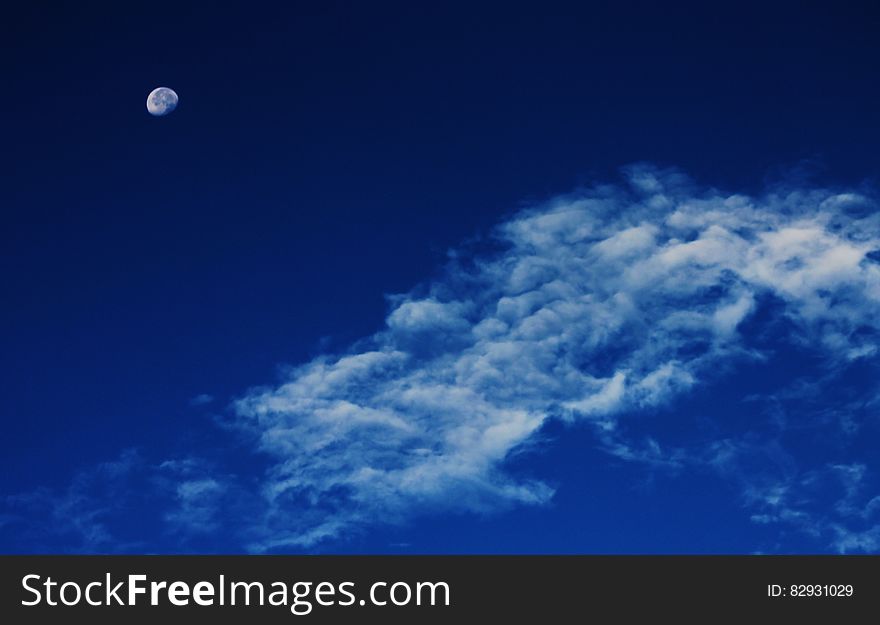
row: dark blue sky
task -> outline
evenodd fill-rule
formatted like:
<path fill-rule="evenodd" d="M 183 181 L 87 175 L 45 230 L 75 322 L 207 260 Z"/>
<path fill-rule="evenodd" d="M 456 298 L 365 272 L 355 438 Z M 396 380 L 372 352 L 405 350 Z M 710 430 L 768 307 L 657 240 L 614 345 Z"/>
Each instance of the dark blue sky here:
<path fill-rule="evenodd" d="M 510 217 L 519 208 L 617 177 L 620 168 L 637 161 L 679 168 L 701 184 L 757 195 L 769 183 L 807 176 L 832 187 L 862 188 L 880 173 L 880 12 L 868 3 L 567 3 L 245 3 L 170 6 L 75 4 L 7 9 L 3 22 L 0 218 L 0 418 L 3 424 L 0 493 L 17 497 L 43 489 L 62 494 L 75 476 L 132 448 L 150 462 L 197 453 L 223 463 L 227 472 L 259 476 L 248 440 L 215 424 L 230 418 L 229 403 L 255 386 L 276 384 L 280 366 L 339 352 L 382 328 L 391 306 L 385 296 L 437 278 L 448 252 Z M 314 548 L 319 551 L 678 552 L 825 551 L 830 542 L 752 519 L 740 485 L 709 470 L 651 470 L 609 455 L 592 429 L 550 422 L 542 428 L 537 450 L 510 458 L 511 470 L 550 483 L 557 491 L 550 503 L 490 512 L 428 512 L 400 525 L 375 524 Z M 45 514 L 31 509 L 0 527 L 0 548 L 5 552 L 77 549 L 76 537 L 22 533 L 20 516 Z M 697 423 L 706 411 L 716 411 L 713 422 L 729 423 L 739 411 L 714 405 L 712 383 L 646 419 L 660 421 L 665 409 Z M 160 84 L 176 89 L 181 105 L 168 117 L 152 118 L 144 108 L 146 94 Z M 763 376 L 737 370 L 730 403 L 761 390 Z M 239 552 L 243 543 L 221 530 L 189 548 Z M 150 529 L 138 551 L 182 549 L 167 531 Z M 871 372 L 852 379 L 856 395 L 874 384 Z M 786 433 L 792 449 L 811 449 L 803 435 Z M 789 353 L 783 368 L 811 367 Z M 674 431 L 682 422 L 673 418 L 654 431 Z M 865 436 L 876 441 L 876 419 Z M 191 405 L 203 393 L 214 401 Z"/>

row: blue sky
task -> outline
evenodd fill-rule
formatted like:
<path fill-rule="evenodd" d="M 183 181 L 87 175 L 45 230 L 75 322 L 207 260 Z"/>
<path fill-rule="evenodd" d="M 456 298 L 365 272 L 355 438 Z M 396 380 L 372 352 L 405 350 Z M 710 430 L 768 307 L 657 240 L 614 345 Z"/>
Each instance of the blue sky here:
<path fill-rule="evenodd" d="M 247 4 L 202 10 L 102 7 L 25 8 L 2 25 L 7 93 L 2 124 L 0 370 L 3 471 L 0 478 L 0 548 L 3 552 L 616 553 L 855 553 L 880 551 L 880 465 L 877 461 L 880 256 L 878 13 L 867 7 L 805 7 L 798 3 L 717 8 L 629 3 L 481 6 Z M 158 84 L 176 89 L 180 107 L 166 118 L 148 116 L 143 101 Z"/>

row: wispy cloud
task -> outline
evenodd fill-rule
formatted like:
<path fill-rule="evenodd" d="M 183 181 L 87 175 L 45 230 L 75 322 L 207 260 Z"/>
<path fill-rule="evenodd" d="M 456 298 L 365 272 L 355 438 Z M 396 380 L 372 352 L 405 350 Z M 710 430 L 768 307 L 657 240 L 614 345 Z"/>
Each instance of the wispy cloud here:
<path fill-rule="evenodd" d="M 528 444 L 549 418 L 594 424 L 610 452 L 625 459 L 677 465 L 705 451 L 662 450 L 653 438 L 637 443 L 617 434 L 619 415 L 664 405 L 734 363 L 762 360 L 765 351 L 739 327 L 760 309 L 770 310 L 787 324 L 782 341 L 814 349 L 832 370 L 877 353 L 880 304 L 880 267 L 869 254 L 880 248 L 880 221 L 869 196 L 818 189 L 777 189 L 757 198 L 698 188 L 679 173 L 638 166 L 627 170 L 625 186 L 598 186 L 520 213 L 497 227 L 494 252 L 456 251 L 442 278 L 395 298 L 384 329 L 339 357 L 325 355 L 295 369 L 279 387 L 252 391 L 235 403 L 241 425 L 258 434 L 261 449 L 276 459 L 264 489 L 273 511 L 258 549 L 309 545 L 365 523 L 396 519 L 431 508 L 482 509 L 507 503 L 543 503 L 553 494 L 550 486 L 511 475 L 503 466 L 511 453 Z"/>
<path fill-rule="evenodd" d="M 206 394 L 200 394 L 190 399 L 190 406 L 204 406 L 212 403 L 215 399 L 212 395 Z"/>
<path fill-rule="evenodd" d="M 663 421 L 655 423 L 656 431 L 634 437 L 626 427 L 627 416 L 662 409 L 702 385 L 717 383 L 739 367 L 758 365 L 783 346 L 809 351 L 822 365 L 816 384 L 831 384 L 847 368 L 875 360 L 880 342 L 880 220 L 872 194 L 782 185 L 756 197 L 702 188 L 678 172 L 637 165 L 626 170 L 622 184 L 596 186 L 517 213 L 498 226 L 479 251 L 466 247 L 454 251 L 440 278 L 393 298 L 385 327 L 339 354 L 325 354 L 289 370 L 280 384 L 247 392 L 233 404 L 232 429 L 247 432 L 269 464 L 242 538 L 255 551 L 309 547 L 376 523 L 391 523 L 439 510 L 482 511 L 548 502 L 553 487 L 510 470 L 509 457 L 532 446 L 548 419 L 594 428 L 600 445 L 614 457 L 655 467 L 710 469 L 737 481 L 756 521 L 793 523 L 807 531 L 811 523 L 843 550 L 876 548 L 876 528 L 844 535 L 845 514 L 819 521 L 796 504 L 807 473 L 794 462 L 790 469 L 774 463 L 769 471 L 740 462 L 759 447 L 762 458 L 793 458 L 780 439 L 760 441 L 754 436 L 662 443 Z M 230 488 L 230 479 L 211 474 L 181 475 L 173 488 L 178 507 L 165 518 L 180 526 L 212 527 L 218 498 Z M 795 393 L 790 386 L 771 396 L 784 405 Z"/>
<path fill-rule="evenodd" d="M 244 518 L 240 505 L 246 503 L 251 511 L 262 509 L 260 498 L 248 499 L 240 481 L 200 459 L 188 458 L 152 463 L 136 450 L 124 450 L 116 460 L 101 463 L 75 473 L 69 483 L 57 489 L 45 487 L 30 493 L 8 496 L 0 501 L 7 512 L 0 517 L 0 530 L 13 531 L 31 551 L 59 553 L 150 553 L 156 549 L 155 541 L 161 537 L 177 551 L 192 550 L 192 540 L 220 531 L 226 513 Z M 232 537 L 242 524 L 233 522 Z"/>
<path fill-rule="evenodd" d="M 826 542 L 830 548 L 841 553 L 856 551 L 873 552 L 880 548 L 880 497 L 871 495 L 867 488 L 866 465 L 856 463 L 844 465 L 827 465 L 801 472 L 775 482 L 766 475 L 744 474 L 740 476 L 746 486 L 745 495 L 753 511 L 751 518 L 754 522 L 764 524 L 782 524 Z M 763 483 L 758 482 L 763 476 Z"/>
<path fill-rule="evenodd" d="M 5 497 L 4 503 L 9 512 L 7 518 L 9 526 L 21 528 L 19 533 L 42 551 L 97 553 L 143 548 L 139 542 L 115 533 L 112 528 L 131 499 L 134 477 L 141 472 L 143 460 L 135 451 L 128 450 L 123 452 L 117 460 L 98 464 L 88 470 L 77 473 L 68 485 L 60 491 L 42 488 L 30 493 Z"/>

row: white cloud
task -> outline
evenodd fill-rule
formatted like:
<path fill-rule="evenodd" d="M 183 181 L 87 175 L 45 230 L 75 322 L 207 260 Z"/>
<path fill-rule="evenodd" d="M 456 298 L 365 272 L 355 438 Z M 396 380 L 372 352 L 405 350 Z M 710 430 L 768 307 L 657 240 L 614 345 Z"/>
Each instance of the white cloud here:
<path fill-rule="evenodd" d="M 175 491 L 176 506 L 166 513 L 165 520 L 170 523 L 178 529 L 197 534 L 215 531 L 219 523 L 220 501 L 226 490 L 226 486 L 214 479 L 209 477 L 194 479 L 185 479 L 177 483 Z"/>
<path fill-rule="evenodd" d="M 843 551 L 877 549 L 880 500 L 865 481 L 871 468 L 851 460 L 814 467 L 781 444 L 787 404 L 830 396 L 849 367 L 876 358 L 880 337 L 880 250 L 880 217 L 870 196 L 819 189 L 777 189 L 755 198 L 697 187 L 678 172 L 635 166 L 626 171 L 626 185 L 603 185 L 517 213 L 495 229 L 493 252 L 456 251 L 442 277 L 407 294 L 393 296 L 385 327 L 341 355 L 326 354 L 291 369 L 276 387 L 249 390 L 234 405 L 233 427 L 245 430 L 269 465 L 258 486 L 193 458 L 150 465 L 132 454 L 77 475 L 66 490 L 6 499 L 12 508 L 41 506 L 50 518 L 69 520 L 64 530 L 79 535 L 84 550 L 126 549 L 111 523 L 134 497 L 161 511 L 163 523 L 184 542 L 212 531 L 225 531 L 254 551 L 307 548 L 377 523 L 393 523 L 437 510 L 483 512 L 506 506 L 547 503 L 554 488 L 510 469 L 509 458 L 541 441 L 540 429 L 551 419 L 594 428 L 599 446 L 618 459 L 677 470 L 707 468 L 739 486 L 755 523 L 786 523 Z M 775 437 L 717 435 L 717 439 L 667 441 L 663 419 L 646 420 L 641 433 L 630 432 L 631 417 L 667 406 L 701 385 L 716 382 L 736 365 L 764 362 L 770 350 L 786 343 L 808 351 L 824 364 L 820 377 L 783 381 L 783 387 L 751 401 L 771 403 L 778 423 Z M 877 405 L 877 388 L 869 388 L 868 397 L 821 408 L 850 438 L 858 429 L 856 414 Z M 752 335 L 749 323 L 761 315 L 774 318 L 772 347 Z M 843 491 L 823 510 L 819 487 Z M 6 526 L 22 521 L 15 512 L 1 517 Z M 210 396 L 199 396 L 193 404 L 208 404 Z"/>
<path fill-rule="evenodd" d="M 343 357 L 323 356 L 294 370 L 280 387 L 251 391 L 235 404 L 240 425 L 259 434 L 261 449 L 275 459 L 264 493 L 272 508 L 254 548 L 307 546 L 369 523 L 396 520 L 429 509 L 483 510 L 507 503 L 542 503 L 552 495 L 551 487 L 506 473 L 505 460 L 533 440 L 547 419 L 586 420 L 605 432 L 614 431 L 616 415 L 664 404 L 699 384 L 731 358 L 761 358 L 739 327 L 768 301 L 776 302 L 796 333 L 787 339 L 809 346 L 831 361 L 843 363 L 875 354 L 880 321 L 880 266 L 866 255 L 880 247 L 877 213 L 847 207 L 872 205 L 867 197 L 818 189 L 778 191 L 754 198 L 698 188 L 680 174 L 636 166 L 628 170 L 628 187 L 603 186 L 519 213 L 497 228 L 498 251 L 475 257 L 459 251 L 443 276 L 415 294 L 396 296 L 385 328 Z M 663 452 L 652 438 L 646 446 L 607 437 L 608 450 L 621 458 L 662 460 Z"/>

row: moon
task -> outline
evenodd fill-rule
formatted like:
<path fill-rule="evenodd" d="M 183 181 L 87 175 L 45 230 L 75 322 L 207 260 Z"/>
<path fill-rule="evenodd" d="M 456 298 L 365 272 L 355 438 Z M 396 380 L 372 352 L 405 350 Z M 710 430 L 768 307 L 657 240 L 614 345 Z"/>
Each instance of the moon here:
<path fill-rule="evenodd" d="M 147 99 L 146 106 L 149 113 L 154 116 L 164 116 L 170 113 L 177 107 L 178 101 L 178 97 L 175 91 L 166 87 L 158 87 L 151 92 Z"/>

